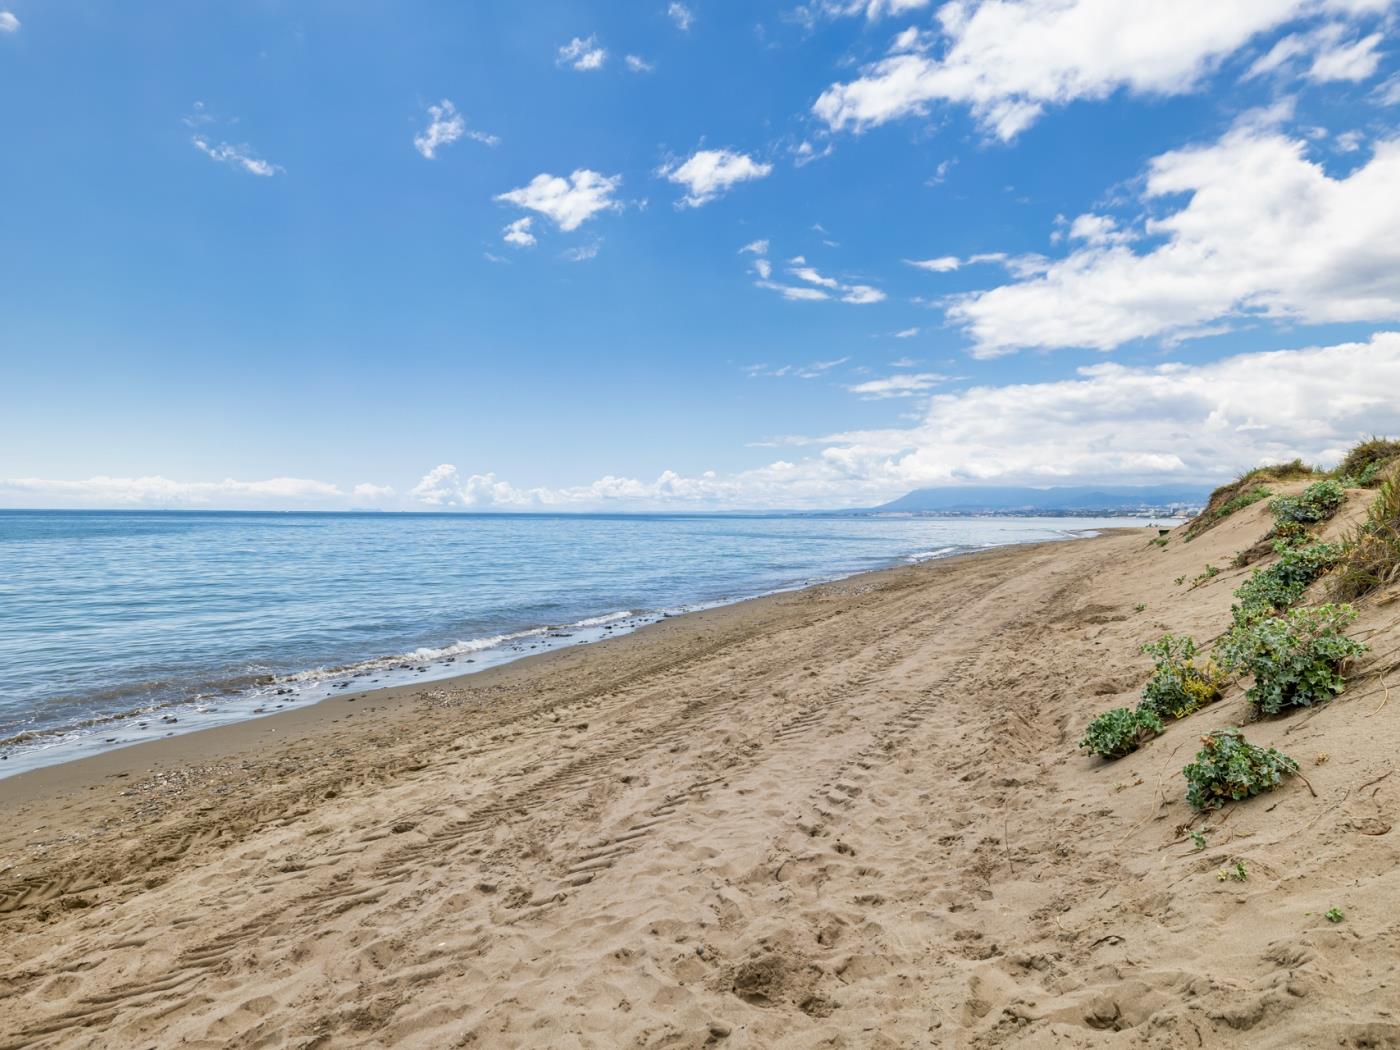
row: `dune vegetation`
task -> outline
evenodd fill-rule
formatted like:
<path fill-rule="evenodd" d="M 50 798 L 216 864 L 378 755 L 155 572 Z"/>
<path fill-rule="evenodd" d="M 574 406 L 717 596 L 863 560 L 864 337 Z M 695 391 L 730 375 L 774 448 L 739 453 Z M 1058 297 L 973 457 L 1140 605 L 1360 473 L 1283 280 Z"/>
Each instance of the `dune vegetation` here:
<path fill-rule="evenodd" d="M 1238 511 L 1268 499 L 1273 526 L 1265 537 L 1234 561 L 1239 568 L 1272 551 L 1272 561 L 1251 573 L 1234 591 L 1231 619 L 1214 646 L 1214 656 L 1203 656 L 1192 636 L 1168 633 L 1141 648 L 1156 661 L 1136 709 L 1115 708 L 1092 719 L 1079 746 L 1109 761 L 1125 757 L 1165 731 L 1164 719 L 1185 719 L 1222 698 L 1230 687 L 1247 679 L 1246 698 L 1251 719 L 1273 717 L 1328 702 L 1345 690 L 1347 662 L 1369 651 L 1366 643 L 1345 633 L 1358 615 L 1351 603 L 1400 581 L 1400 442 L 1374 436 L 1351 449 L 1334 470 L 1324 471 L 1299 461 L 1254 469 L 1214 491 L 1202 512 L 1182 529 L 1187 543 Z M 1202 749 L 1184 770 L 1190 804 L 1203 811 L 1272 790 L 1300 770 L 1297 761 L 1278 751 L 1249 744 L 1239 727 L 1215 729 L 1202 736 Z M 1349 502 L 1348 490 L 1373 486 L 1380 488 L 1364 517 L 1343 540 L 1323 541 L 1319 532 Z M 1314 585 L 1329 576 L 1331 596 L 1348 601 L 1303 604 Z M 1221 571 L 1210 564 L 1191 581 L 1192 590 L 1217 576 Z M 1276 492 L 1271 486 L 1307 480 L 1301 491 Z"/>

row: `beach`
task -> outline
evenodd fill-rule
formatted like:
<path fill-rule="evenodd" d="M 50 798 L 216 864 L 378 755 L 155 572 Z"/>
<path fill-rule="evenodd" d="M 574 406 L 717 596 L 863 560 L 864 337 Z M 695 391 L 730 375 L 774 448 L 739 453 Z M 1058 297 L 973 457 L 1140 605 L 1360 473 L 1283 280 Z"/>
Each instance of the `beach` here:
<path fill-rule="evenodd" d="M 1370 602 L 1352 631 L 1371 645 L 1335 703 L 1248 727 L 1250 739 L 1296 756 L 1307 779 L 1212 815 L 1208 846 L 1194 848 L 1182 774 L 1205 730 L 1245 721 L 1240 689 L 1115 763 L 1086 756 L 1075 745 L 1096 712 L 1134 703 L 1152 664 L 1138 649 L 1170 629 L 1209 643 L 1229 627 L 1231 593 L 1250 569 L 1226 568 L 1195 586 L 1179 583 L 1255 544 L 1270 526 L 1263 504 L 1244 509 L 1190 543 L 1124 528 L 1087 540 L 1008 547 L 876 572 L 662 620 L 626 636 L 530 657 L 470 676 L 342 695 L 272 716 L 114 751 L 0 780 L 0 1047 L 672 1047 L 1400 1047 L 1397 809 L 1400 703 L 1388 703 L 1400 634 L 1395 604 Z M 1217 877 L 1236 861 L 1248 864 L 1247 882 Z"/>

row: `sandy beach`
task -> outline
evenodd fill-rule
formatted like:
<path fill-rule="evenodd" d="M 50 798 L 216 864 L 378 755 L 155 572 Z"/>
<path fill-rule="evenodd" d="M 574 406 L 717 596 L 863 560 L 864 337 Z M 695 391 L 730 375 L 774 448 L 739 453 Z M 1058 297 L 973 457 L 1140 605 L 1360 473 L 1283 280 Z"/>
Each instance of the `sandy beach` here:
<path fill-rule="evenodd" d="M 1192 541 L 1153 546 L 1149 529 L 924 563 L 666 620 L 626 637 L 528 659 L 467 678 L 344 697 L 258 721 L 130 748 L 0 781 L 0 1047 L 816 1048 L 995 1047 L 1400 1047 L 1400 841 L 1392 830 L 1400 798 L 1400 698 L 1388 703 L 1400 646 L 1399 607 L 1373 598 L 1351 632 L 1372 646 L 1332 705 L 1248 726 L 1249 737 L 1297 757 L 1307 780 L 1212 815 L 1208 848 L 1195 851 L 1181 773 L 1205 730 L 1246 720 L 1241 688 L 1116 763 L 1085 756 L 1075 745 L 1096 712 L 1135 702 L 1151 664 L 1138 647 L 1170 629 L 1211 642 L 1229 626 L 1231 593 L 1250 569 L 1230 567 L 1196 587 L 1175 583 L 1254 545 L 1270 526 L 1260 503 Z M 1236 860 L 1248 864 L 1247 882 L 1216 877 Z"/>

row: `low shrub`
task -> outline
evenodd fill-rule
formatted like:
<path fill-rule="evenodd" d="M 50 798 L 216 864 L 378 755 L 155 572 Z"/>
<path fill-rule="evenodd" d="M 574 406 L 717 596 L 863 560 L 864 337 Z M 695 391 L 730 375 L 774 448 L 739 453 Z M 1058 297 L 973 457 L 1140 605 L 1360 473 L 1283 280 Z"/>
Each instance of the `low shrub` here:
<path fill-rule="evenodd" d="M 1199 660 L 1195 640 L 1191 636 L 1167 634 L 1156 642 L 1145 644 L 1141 651 L 1154 658 L 1155 668 L 1144 688 L 1138 710 L 1149 712 L 1159 719 L 1170 717 L 1180 719 L 1221 698 L 1228 676 L 1211 659 Z"/>
<path fill-rule="evenodd" d="M 1117 708 L 1098 715 L 1089 725 L 1079 746 L 1106 759 L 1120 758 L 1136 750 L 1145 741 L 1165 731 L 1160 719 L 1152 711 L 1143 709 Z"/>
<path fill-rule="evenodd" d="M 1202 585 L 1219 574 L 1221 570 L 1219 568 L 1207 563 L 1203 571 L 1192 580 L 1191 589 L 1194 589 Z"/>
<path fill-rule="evenodd" d="M 1332 473 L 1351 487 L 1367 487 L 1378 484 L 1387 466 L 1400 459 L 1400 441 L 1374 437 L 1359 443 L 1350 450 Z"/>
<path fill-rule="evenodd" d="M 1276 533 L 1282 537 L 1296 537 L 1305 534 L 1309 526 L 1330 519 L 1346 501 L 1346 490 L 1337 481 L 1328 479 L 1311 484 L 1298 496 L 1279 496 L 1271 502 L 1270 509 L 1274 517 Z"/>
<path fill-rule="evenodd" d="M 1186 540 L 1193 539 L 1233 513 L 1260 501 L 1272 494 L 1266 486 L 1267 482 L 1275 482 L 1316 475 L 1317 471 L 1300 460 L 1296 459 L 1289 463 L 1256 468 L 1243 474 L 1231 482 L 1216 489 L 1209 498 L 1206 507 L 1185 528 Z"/>
<path fill-rule="evenodd" d="M 1305 545 L 1291 544 L 1286 541 L 1275 541 L 1274 550 L 1279 558 L 1272 565 L 1254 571 L 1234 593 L 1238 601 L 1232 608 L 1235 624 L 1246 624 L 1288 608 L 1301 598 L 1308 586 L 1339 563 L 1348 551 L 1344 544 L 1313 543 Z"/>
<path fill-rule="evenodd" d="M 1349 539 L 1345 556 L 1336 572 L 1333 593 L 1339 598 L 1353 600 L 1400 580 L 1400 476 L 1383 483 L 1365 518 Z"/>
<path fill-rule="evenodd" d="M 1187 801 L 1198 810 L 1207 811 L 1218 808 L 1230 801 L 1238 801 L 1272 790 L 1281 784 L 1285 777 L 1297 774 L 1299 767 L 1294 760 L 1272 748 L 1267 749 L 1248 743 L 1239 729 L 1220 729 L 1202 737 L 1203 747 L 1183 772 L 1188 784 Z"/>
<path fill-rule="evenodd" d="M 1228 668 L 1253 675 L 1255 684 L 1246 693 L 1257 714 L 1272 715 L 1292 707 L 1310 707 L 1342 692 L 1346 683 L 1340 667 L 1344 661 L 1366 651 L 1366 645 L 1342 633 L 1357 615 L 1350 605 L 1328 605 L 1297 609 L 1282 616 L 1268 617 L 1234 629 L 1219 649 Z"/>

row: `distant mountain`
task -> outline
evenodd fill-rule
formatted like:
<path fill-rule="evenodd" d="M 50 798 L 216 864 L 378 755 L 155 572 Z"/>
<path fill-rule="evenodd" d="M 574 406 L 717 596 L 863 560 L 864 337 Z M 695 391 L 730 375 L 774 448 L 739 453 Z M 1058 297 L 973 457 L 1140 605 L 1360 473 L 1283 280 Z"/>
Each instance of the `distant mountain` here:
<path fill-rule="evenodd" d="M 891 502 L 871 509 L 872 513 L 1020 513 L 1082 511 L 1128 511 L 1155 510 L 1178 506 L 1203 506 L 1212 490 L 1207 486 L 1159 485 L 1132 487 L 1088 487 L 1070 486 L 1045 488 L 1017 487 L 950 487 L 917 489 Z"/>

